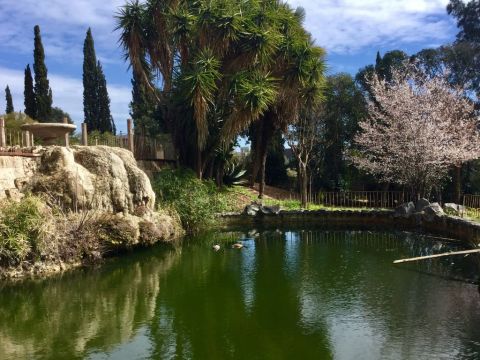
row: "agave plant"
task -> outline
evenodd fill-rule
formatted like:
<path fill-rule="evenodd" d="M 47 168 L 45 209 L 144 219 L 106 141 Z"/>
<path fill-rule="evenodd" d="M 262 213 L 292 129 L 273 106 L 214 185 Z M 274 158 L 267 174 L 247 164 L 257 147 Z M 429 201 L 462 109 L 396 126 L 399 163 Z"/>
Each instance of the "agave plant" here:
<path fill-rule="evenodd" d="M 247 183 L 247 178 L 246 180 L 245 175 L 247 171 L 240 165 L 236 164 L 233 162 L 226 166 L 224 173 L 223 180 L 223 184 L 227 186 L 242 185 L 246 183 Z"/>

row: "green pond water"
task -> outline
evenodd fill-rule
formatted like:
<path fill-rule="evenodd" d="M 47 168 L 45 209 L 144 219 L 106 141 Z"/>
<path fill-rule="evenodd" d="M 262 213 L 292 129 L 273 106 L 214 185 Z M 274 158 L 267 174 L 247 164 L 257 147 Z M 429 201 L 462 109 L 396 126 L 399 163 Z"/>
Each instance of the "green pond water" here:
<path fill-rule="evenodd" d="M 187 239 L 175 248 L 158 247 L 140 251 L 110 260 L 98 267 L 74 271 L 44 280 L 29 280 L 18 283 L 0 283 L 0 359 L 311 359 L 480 359 L 480 295 L 478 289 L 478 262 L 474 256 L 439 259 L 415 264 L 391 265 L 394 259 L 430 254 L 459 248 L 424 235 L 400 232 L 313 229 L 307 230 L 219 233 Z M 240 250 L 230 248 L 235 241 L 242 241 L 246 248 Z M 223 249 L 215 253 L 210 246 L 220 243 Z"/>

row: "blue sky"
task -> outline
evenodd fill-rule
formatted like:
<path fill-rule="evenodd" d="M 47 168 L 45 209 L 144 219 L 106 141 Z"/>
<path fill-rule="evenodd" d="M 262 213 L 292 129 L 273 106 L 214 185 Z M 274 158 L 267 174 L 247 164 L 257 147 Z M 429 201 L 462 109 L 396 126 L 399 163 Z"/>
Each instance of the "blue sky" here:
<path fill-rule="evenodd" d="M 126 0 L 0 0 L 0 87 L 1 91 L 0 114 L 4 109 L 4 88 L 8 84 L 12 91 L 15 109 L 23 111 L 23 71 L 27 63 L 33 63 L 33 27 L 40 24 L 55 106 L 59 106 L 70 114 L 77 124 L 83 122 L 82 93 L 83 89 L 81 80 L 83 55 L 82 48 L 86 30 L 91 26 L 97 54 L 104 67 L 111 99 L 111 110 L 119 130 L 125 130 L 128 116 L 128 105 L 131 99 L 130 74 L 117 43 L 118 33 L 114 32 L 115 23 L 114 14 Z M 427 47 L 432 47 L 453 41 L 457 32 L 454 20 L 446 14 L 447 0 L 289 0 L 292 6 L 302 6 L 306 11 L 305 26 L 312 34 L 318 44 L 326 48 L 328 55 L 328 73 L 345 72 L 355 74 L 360 67 L 373 63 L 378 49 L 381 53 L 399 48 L 410 54 Z"/>

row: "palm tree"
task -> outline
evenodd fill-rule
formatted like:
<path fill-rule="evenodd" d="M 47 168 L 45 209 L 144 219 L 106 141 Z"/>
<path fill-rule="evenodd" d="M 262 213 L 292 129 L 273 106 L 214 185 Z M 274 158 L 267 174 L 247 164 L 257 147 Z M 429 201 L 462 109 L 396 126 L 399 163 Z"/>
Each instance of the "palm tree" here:
<path fill-rule="evenodd" d="M 206 168 L 213 166 L 219 148 L 229 148 L 238 135 L 253 123 L 261 124 L 263 130 L 259 135 L 261 147 L 253 152 L 259 160 L 263 159 L 273 129 L 283 129 L 297 117 L 299 107 L 317 100 L 323 77 L 323 50 L 313 45 L 308 34 L 302 27 L 303 11 L 292 11 L 288 5 L 276 0 L 249 0 L 238 2 L 231 0 L 150 0 L 143 4 L 136 1 L 125 4 L 117 16 L 121 43 L 125 50 L 126 58 L 137 73 L 142 74 L 163 106 L 170 131 L 182 164 L 194 167 L 201 179 Z M 160 74 L 161 86 L 158 90 L 147 76 L 152 70 Z M 264 162 L 260 161 L 258 167 L 264 174 Z"/>

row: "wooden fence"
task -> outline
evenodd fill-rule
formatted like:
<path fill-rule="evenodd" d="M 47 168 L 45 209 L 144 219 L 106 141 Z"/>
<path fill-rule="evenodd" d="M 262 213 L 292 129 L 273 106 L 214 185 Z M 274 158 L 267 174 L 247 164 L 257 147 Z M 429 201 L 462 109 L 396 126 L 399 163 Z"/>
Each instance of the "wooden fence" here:
<path fill-rule="evenodd" d="M 395 208 L 401 204 L 412 200 L 412 197 L 408 193 L 401 191 L 345 191 L 341 192 L 320 192 L 309 195 L 308 200 L 309 203 L 329 207 L 340 207 L 363 208 Z"/>
<path fill-rule="evenodd" d="M 468 217 L 479 218 L 480 216 L 480 195 L 478 195 L 464 194 L 462 203 L 466 210 L 466 214 Z"/>

